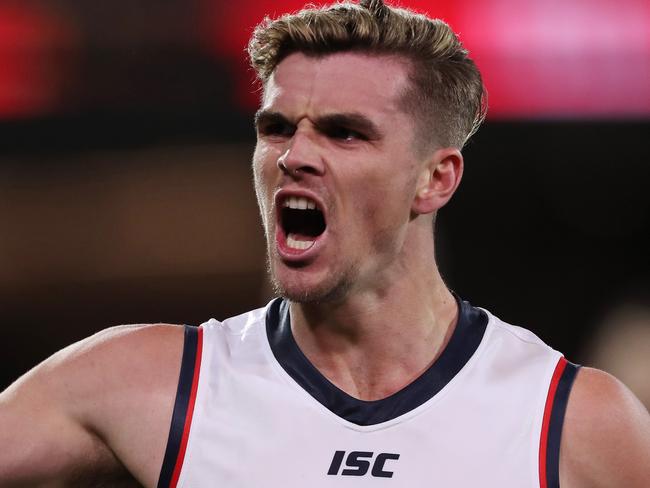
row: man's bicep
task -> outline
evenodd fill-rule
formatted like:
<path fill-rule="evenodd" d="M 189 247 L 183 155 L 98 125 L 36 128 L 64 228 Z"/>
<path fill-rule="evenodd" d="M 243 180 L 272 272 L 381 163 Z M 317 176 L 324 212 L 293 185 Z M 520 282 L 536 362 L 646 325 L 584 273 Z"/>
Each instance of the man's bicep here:
<path fill-rule="evenodd" d="M 613 377 L 604 372 L 583 367 L 578 374 L 570 396 L 562 435 L 560 468 L 562 488 L 592 488 L 618 486 L 629 488 L 650 487 L 650 416 L 645 408 L 625 386 Z"/>
<path fill-rule="evenodd" d="M 67 485 L 87 476 L 91 467 L 110 470 L 115 460 L 110 452 L 99 439 L 69 414 L 69 410 L 61 403 L 65 400 L 65 392 L 55 390 L 65 387 L 65 379 L 59 378 L 50 382 L 47 362 L 23 376 L 0 395 L 0 487 L 10 486 Z"/>
<path fill-rule="evenodd" d="M 129 486 L 136 479 L 146 486 L 155 486 L 160 471 L 171 420 L 184 342 L 184 328 L 165 324 L 122 326 L 108 329 L 60 351 L 25 375 L 0 396 L 0 488 L 17 482 L 19 486 L 97 486 L 99 480 L 107 486 Z"/>

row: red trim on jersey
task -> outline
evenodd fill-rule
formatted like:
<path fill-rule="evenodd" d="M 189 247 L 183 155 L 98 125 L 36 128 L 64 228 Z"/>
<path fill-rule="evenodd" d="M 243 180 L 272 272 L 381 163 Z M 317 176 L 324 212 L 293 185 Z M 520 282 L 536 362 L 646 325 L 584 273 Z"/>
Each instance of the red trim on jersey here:
<path fill-rule="evenodd" d="M 189 402 L 185 420 L 183 433 L 178 455 L 170 483 L 170 488 L 175 488 L 179 479 L 181 468 L 183 464 L 185 454 L 192 421 L 198 385 L 202 354 L 203 332 L 203 328 L 199 326 L 198 331 L 197 346 L 193 378 Z"/>
<path fill-rule="evenodd" d="M 540 488 L 547 488 L 547 475 L 546 471 L 547 459 L 546 461 L 549 429 L 553 403 L 555 399 L 558 383 L 567 364 L 567 360 L 562 356 L 558 361 L 551 380 L 545 405 L 541 432 L 539 452 L 539 472 Z"/>

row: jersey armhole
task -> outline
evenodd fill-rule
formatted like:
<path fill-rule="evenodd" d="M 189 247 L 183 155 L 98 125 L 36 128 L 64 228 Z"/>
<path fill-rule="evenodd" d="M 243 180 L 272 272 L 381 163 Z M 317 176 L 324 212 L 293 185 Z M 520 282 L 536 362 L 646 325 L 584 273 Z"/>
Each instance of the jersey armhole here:
<path fill-rule="evenodd" d="M 561 357 L 556 366 L 551 380 L 545 405 L 541 432 L 539 454 L 539 474 L 540 488 L 560 488 L 559 479 L 559 466 L 560 448 L 562 429 L 570 392 L 577 373 L 580 366 L 574 364 Z"/>
<path fill-rule="evenodd" d="M 186 450 L 192 419 L 196 397 L 201 363 L 203 336 L 203 328 L 185 325 L 182 359 L 176 396 L 169 433 L 166 449 L 157 486 L 159 488 L 175 488 L 178 482 Z"/>

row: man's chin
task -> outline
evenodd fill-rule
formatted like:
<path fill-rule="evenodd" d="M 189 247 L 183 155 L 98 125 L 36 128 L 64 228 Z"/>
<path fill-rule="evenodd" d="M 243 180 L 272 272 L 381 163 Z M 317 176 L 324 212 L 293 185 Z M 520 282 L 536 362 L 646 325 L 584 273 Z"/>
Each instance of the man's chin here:
<path fill-rule="evenodd" d="M 346 280 L 338 280 L 335 282 L 321 282 L 312 284 L 283 281 L 272 277 L 272 281 L 275 293 L 295 303 L 314 304 L 336 303 L 342 300 L 347 294 L 350 288 Z"/>
<path fill-rule="evenodd" d="M 338 263 L 337 269 L 316 267 L 312 264 L 301 267 L 279 261 L 268 260 L 268 270 L 275 293 L 293 302 L 314 304 L 340 302 L 347 296 L 356 275 L 354 267 L 344 268 Z"/>

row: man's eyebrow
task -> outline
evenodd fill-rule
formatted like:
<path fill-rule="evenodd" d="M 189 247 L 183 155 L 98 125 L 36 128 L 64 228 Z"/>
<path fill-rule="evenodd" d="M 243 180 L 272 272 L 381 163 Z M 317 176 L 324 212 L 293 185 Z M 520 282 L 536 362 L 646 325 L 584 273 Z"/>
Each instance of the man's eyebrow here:
<path fill-rule="evenodd" d="M 289 122 L 287 118 L 279 112 L 263 109 L 259 109 L 256 113 L 254 117 L 254 121 L 255 127 L 259 127 L 259 125 L 263 123 L 267 124 L 272 123 L 287 123 Z"/>
<path fill-rule="evenodd" d="M 365 135 L 368 139 L 378 139 L 382 137 L 383 133 L 376 124 L 363 114 L 353 112 L 348 113 L 337 113 L 324 115 L 317 118 L 314 124 L 323 129 L 334 127 L 343 127 L 352 130 L 358 131 Z"/>

